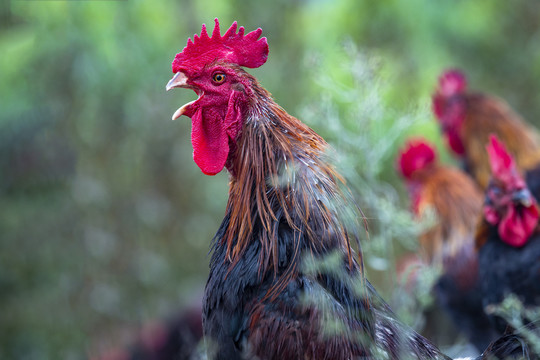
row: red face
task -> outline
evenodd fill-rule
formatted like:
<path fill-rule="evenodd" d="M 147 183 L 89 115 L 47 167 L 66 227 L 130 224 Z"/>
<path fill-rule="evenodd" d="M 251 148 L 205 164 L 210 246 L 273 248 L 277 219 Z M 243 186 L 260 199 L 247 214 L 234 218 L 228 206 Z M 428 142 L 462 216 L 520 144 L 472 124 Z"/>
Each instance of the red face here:
<path fill-rule="evenodd" d="M 535 199 L 527 188 L 508 189 L 503 186 L 492 183 L 486 191 L 486 201 L 484 207 L 484 216 L 487 222 L 498 227 L 498 232 L 501 240 L 510 245 L 516 247 L 520 247 L 526 244 L 531 235 L 533 234 L 538 224 L 539 213 Z"/>
<path fill-rule="evenodd" d="M 219 22 L 215 18 L 215 25 L 211 38 L 208 35 L 204 24 L 200 36 L 195 35 L 193 42 L 190 38 L 185 48 L 175 56 L 172 66 L 174 76 L 166 86 L 167 90 L 178 87 L 192 89 L 197 93 L 198 99 L 179 108 L 173 115 L 173 120 L 184 114 L 192 119 L 192 140 L 194 160 L 205 174 L 214 175 L 222 171 L 230 156 L 231 148 L 235 146 L 241 131 L 251 90 L 251 80 L 239 66 L 254 68 L 264 64 L 268 55 L 268 46 L 265 38 L 259 38 L 262 32 L 260 28 L 244 35 L 244 27 L 238 28 L 235 21 L 222 37 L 220 33 Z"/>
<path fill-rule="evenodd" d="M 242 76 L 243 72 L 234 66 L 225 64 L 213 63 L 199 70 L 185 69 L 180 69 L 169 83 L 168 88 L 179 87 L 192 89 L 197 93 L 198 99 L 179 108 L 173 116 L 173 120 L 184 114 L 192 119 L 192 140 L 194 160 L 204 173 L 208 175 L 214 175 L 220 172 L 225 165 L 229 156 L 231 143 L 235 144 L 242 128 L 248 93 L 250 89 L 249 79 Z"/>
<path fill-rule="evenodd" d="M 529 238 L 535 232 L 539 219 L 539 214 L 536 201 L 530 192 L 525 182 L 517 170 L 513 159 L 504 146 L 495 136 L 491 136 L 487 150 L 489 155 L 493 178 L 486 191 L 486 198 L 483 211 L 485 220 L 498 228 L 498 232 L 503 242 L 515 247 L 520 247 L 526 244 Z"/>
<path fill-rule="evenodd" d="M 466 101 L 464 95 L 466 88 L 466 80 L 464 75 L 457 70 L 448 70 L 439 79 L 439 85 L 433 97 L 432 102 L 433 111 L 440 124 L 449 146 L 456 155 L 463 156 L 465 153 L 465 149 L 459 134 L 466 115 Z"/>

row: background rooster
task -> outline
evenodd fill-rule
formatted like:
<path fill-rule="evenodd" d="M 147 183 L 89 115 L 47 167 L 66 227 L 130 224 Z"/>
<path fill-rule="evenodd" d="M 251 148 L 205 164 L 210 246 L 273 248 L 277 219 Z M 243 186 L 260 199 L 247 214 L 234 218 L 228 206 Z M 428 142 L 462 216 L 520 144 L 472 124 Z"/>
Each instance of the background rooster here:
<path fill-rule="evenodd" d="M 479 266 L 480 282 L 485 306 L 500 304 L 507 295 L 514 294 L 527 306 L 540 306 L 540 237 L 538 231 L 539 212 L 537 202 L 529 190 L 518 169 L 516 162 L 504 145 L 497 137 L 492 136 L 487 149 L 493 177 L 486 191 L 485 203 L 483 209 L 483 221 L 480 225 L 476 240 L 479 251 Z M 493 316 L 492 318 L 500 330 L 504 330 L 507 323 L 500 318 Z"/>
<path fill-rule="evenodd" d="M 478 261 L 474 241 L 474 235 L 482 204 L 482 196 L 480 190 L 471 178 L 457 169 L 441 165 L 438 161 L 434 146 L 422 138 L 410 139 L 398 155 L 398 170 L 405 180 L 411 197 L 412 209 L 418 219 L 429 219 L 429 215 L 434 215 L 434 223 L 419 236 L 420 250 L 427 262 L 437 269 L 441 269 L 442 273 L 434 287 L 434 294 L 439 305 L 446 310 L 456 328 L 468 338 L 481 353 L 498 334 L 491 327 L 488 319 L 483 310 L 481 295 L 478 291 Z M 440 316 L 438 322 L 440 333 Z"/>
<path fill-rule="evenodd" d="M 463 159 L 465 168 L 475 179 L 482 188 L 486 188 L 491 175 L 485 147 L 491 133 L 496 134 L 506 145 L 510 151 L 515 155 L 518 166 L 523 169 L 530 169 L 540 163 L 540 146 L 539 137 L 535 130 L 524 122 L 522 118 L 513 111 L 506 102 L 493 96 L 480 93 L 472 93 L 467 91 L 467 83 L 465 75 L 457 70 L 448 70 L 440 76 L 438 87 L 433 97 L 433 110 L 445 136 L 450 149 L 458 156 Z"/>

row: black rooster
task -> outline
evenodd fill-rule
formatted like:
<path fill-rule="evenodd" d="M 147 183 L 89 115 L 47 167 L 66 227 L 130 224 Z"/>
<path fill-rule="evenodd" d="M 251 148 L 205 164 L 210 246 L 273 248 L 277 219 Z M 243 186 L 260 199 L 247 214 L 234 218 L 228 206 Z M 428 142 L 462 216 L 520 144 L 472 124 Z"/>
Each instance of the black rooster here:
<path fill-rule="evenodd" d="M 500 304 L 509 294 L 516 294 L 526 306 L 540 306 L 540 235 L 538 231 L 539 212 L 537 202 L 517 168 L 513 157 L 496 137 L 492 136 L 487 148 L 492 172 L 492 179 L 486 190 L 486 198 L 483 211 L 484 219 L 479 228 L 476 240 L 479 251 L 479 270 L 484 302 L 484 306 Z M 507 323 L 499 317 L 492 316 L 499 330 L 505 330 Z"/>

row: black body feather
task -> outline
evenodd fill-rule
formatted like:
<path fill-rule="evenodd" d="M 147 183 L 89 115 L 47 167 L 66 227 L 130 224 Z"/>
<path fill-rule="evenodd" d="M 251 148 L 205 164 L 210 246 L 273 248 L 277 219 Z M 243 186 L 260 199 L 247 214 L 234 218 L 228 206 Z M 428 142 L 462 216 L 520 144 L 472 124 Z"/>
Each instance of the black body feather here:
<path fill-rule="evenodd" d="M 480 281 L 484 307 L 499 304 L 510 294 L 516 294 L 525 306 L 540 306 L 540 234 L 536 233 L 529 240 L 526 245 L 520 248 L 513 247 L 501 241 L 496 228 L 491 227 L 487 241 L 479 251 L 479 267 Z M 499 331 L 504 332 L 507 326 L 507 322 L 497 316 L 491 316 L 492 320 Z"/>
<path fill-rule="evenodd" d="M 376 358 L 385 353 L 390 358 L 447 359 L 431 343 L 406 326 L 398 322 L 386 303 L 380 298 L 372 286 L 367 283 L 365 296 L 369 298 L 372 308 L 366 306 L 366 299 L 358 295 L 351 287 L 354 279 L 342 279 L 330 274 L 306 274 L 301 271 L 275 299 L 265 299 L 265 294 L 275 281 L 274 275 L 269 275 L 261 279 L 258 272 L 259 241 L 253 241 L 240 261 L 230 270 L 225 247 L 219 245 L 220 237 L 228 221 L 227 216 L 215 237 L 211 265 L 211 272 L 204 301 L 204 324 L 212 359 L 244 359 L 256 356 L 265 359 L 303 359 L 306 353 L 313 355 L 315 359 L 360 359 L 366 356 Z M 286 225 L 282 224 L 279 231 L 280 265 L 277 278 L 286 270 L 292 253 L 294 232 Z M 324 334 L 325 321 L 335 321 L 342 326 L 334 331 L 330 329 Z M 264 357 L 253 348 L 253 342 L 263 345 Z M 256 332 L 272 336 L 263 338 L 254 338 Z M 302 251 L 309 251 L 309 246 L 303 244 Z M 344 253 L 342 267 L 347 268 Z"/>

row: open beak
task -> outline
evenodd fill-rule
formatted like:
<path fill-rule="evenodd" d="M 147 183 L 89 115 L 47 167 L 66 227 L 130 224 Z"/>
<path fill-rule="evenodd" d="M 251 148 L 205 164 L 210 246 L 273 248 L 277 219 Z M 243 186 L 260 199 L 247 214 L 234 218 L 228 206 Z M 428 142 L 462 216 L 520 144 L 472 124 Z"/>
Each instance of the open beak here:
<path fill-rule="evenodd" d="M 174 88 L 190 88 L 196 91 L 200 98 L 201 94 L 193 87 L 187 84 L 188 77 L 182 72 L 177 72 L 166 85 L 166 92 Z M 173 115 L 172 120 L 176 119 L 185 114 L 189 106 L 196 102 L 198 99 L 190 102 L 177 109 Z"/>

